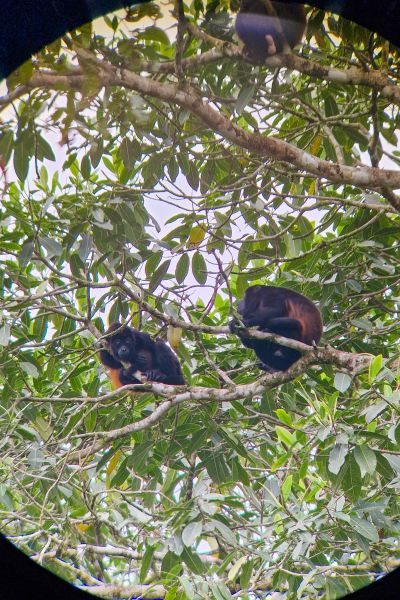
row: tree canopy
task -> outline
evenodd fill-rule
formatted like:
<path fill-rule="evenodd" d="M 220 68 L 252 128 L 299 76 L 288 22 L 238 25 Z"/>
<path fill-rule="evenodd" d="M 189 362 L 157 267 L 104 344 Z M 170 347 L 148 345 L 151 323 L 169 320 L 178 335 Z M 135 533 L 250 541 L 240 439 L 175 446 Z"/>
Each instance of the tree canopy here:
<path fill-rule="evenodd" d="M 337 16 L 307 8 L 308 28 L 303 44 L 290 53 L 271 56 L 261 66 L 250 61 L 234 32 L 235 4 L 197 0 L 193 3 L 152 3 L 121 11 L 74 31 L 37 54 L 8 79 L 0 100 L 1 203 L 0 208 L 0 349 L 1 409 L 0 529 L 28 555 L 66 579 L 104 598 L 253 600 L 278 592 L 285 598 L 339 598 L 399 564 L 400 427 L 399 423 L 400 179 L 398 140 L 400 93 L 399 51 L 383 39 Z M 324 335 L 317 349 L 296 344 L 304 355 L 287 372 L 263 373 L 255 357 L 227 327 L 247 286 L 258 284 L 284 286 L 303 293 L 317 303 L 324 319 Z M 98 358 L 99 342 L 112 321 L 120 321 L 170 342 L 182 363 L 187 387 L 148 383 L 113 391 Z"/>

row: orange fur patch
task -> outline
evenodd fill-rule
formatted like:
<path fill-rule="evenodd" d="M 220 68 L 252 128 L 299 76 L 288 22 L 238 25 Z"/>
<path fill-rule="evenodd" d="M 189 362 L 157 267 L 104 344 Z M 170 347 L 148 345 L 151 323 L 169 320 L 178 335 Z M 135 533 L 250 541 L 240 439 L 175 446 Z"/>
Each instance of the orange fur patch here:
<path fill-rule="evenodd" d="M 123 386 L 120 381 L 119 376 L 119 369 L 108 369 L 109 376 L 114 389 L 118 389 L 122 387 L 124 387 Z M 135 396 L 141 392 L 136 392 L 130 391 L 132 392 L 129 392 L 131 396 Z"/>
<path fill-rule="evenodd" d="M 109 376 L 111 381 L 114 388 L 114 389 L 118 389 L 123 386 L 122 385 L 119 378 L 119 369 L 109 369 Z"/>

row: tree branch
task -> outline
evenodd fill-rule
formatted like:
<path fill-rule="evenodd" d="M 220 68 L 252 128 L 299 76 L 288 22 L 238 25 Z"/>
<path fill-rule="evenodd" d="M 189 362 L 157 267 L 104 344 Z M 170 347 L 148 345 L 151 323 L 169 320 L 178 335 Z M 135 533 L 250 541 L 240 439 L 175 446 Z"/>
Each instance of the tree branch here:
<path fill-rule="evenodd" d="M 98 66 L 99 85 L 123 87 L 133 90 L 143 95 L 149 95 L 162 101 L 175 104 L 190 111 L 206 125 L 234 144 L 270 159 L 283 161 L 291 164 L 301 171 L 338 183 L 346 183 L 364 188 L 400 188 L 400 172 L 369 167 L 365 165 L 354 167 L 339 164 L 320 159 L 282 140 L 242 129 L 210 104 L 197 95 L 197 91 L 191 86 L 184 90 L 175 84 L 166 84 L 143 77 L 129 70 L 115 67 L 108 63 L 99 63 L 95 56 L 86 50 L 79 49 L 80 54 Z M 52 88 L 59 86 L 69 89 L 78 89 L 84 84 L 85 78 L 74 74 L 59 75 L 52 72 L 36 72 L 28 83 L 30 87 Z"/>
<path fill-rule="evenodd" d="M 304 352 L 303 356 L 286 371 L 265 374 L 252 384 L 231 385 L 222 389 L 199 387 L 174 386 L 152 382 L 126 385 L 106 395 L 96 398 L 82 398 L 83 403 L 100 402 L 130 391 L 139 392 L 151 392 L 160 397 L 165 398 L 151 414 L 135 422 L 114 430 L 100 432 L 80 434 L 73 436 L 70 441 L 77 440 L 89 440 L 89 444 L 80 450 L 68 451 L 68 460 L 74 462 L 80 462 L 100 450 L 113 441 L 154 426 L 173 408 L 180 404 L 192 402 L 200 403 L 206 401 L 228 402 L 260 395 L 267 390 L 292 380 L 304 373 L 306 369 L 314 365 L 323 364 L 330 364 L 356 374 L 367 368 L 371 359 L 370 355 L 349 353 L 336 350 L 330 346 L 313 348 L 299 342 L 271 334 L 251 331 L 252 337 L 263 339 L 267 338 Z M 26 396 L 18 401 L 77 401 L 73 398 L 50 397 L 46 398 L 37 398 L 30 396 Z"/>

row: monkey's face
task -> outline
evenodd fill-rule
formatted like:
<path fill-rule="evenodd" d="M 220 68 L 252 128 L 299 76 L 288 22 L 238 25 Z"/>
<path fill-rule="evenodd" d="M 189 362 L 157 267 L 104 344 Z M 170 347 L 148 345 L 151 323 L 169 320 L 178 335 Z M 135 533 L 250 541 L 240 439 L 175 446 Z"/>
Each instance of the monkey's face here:
<path fill-rule="evenodd" d="M 128 363 L 134 360 L 136 352 L 136 345 L 134 336 L 129 333 L 122 332 L 111 338 L 110 343 L 111 350 L 114 357 L 122 363 Z"/>

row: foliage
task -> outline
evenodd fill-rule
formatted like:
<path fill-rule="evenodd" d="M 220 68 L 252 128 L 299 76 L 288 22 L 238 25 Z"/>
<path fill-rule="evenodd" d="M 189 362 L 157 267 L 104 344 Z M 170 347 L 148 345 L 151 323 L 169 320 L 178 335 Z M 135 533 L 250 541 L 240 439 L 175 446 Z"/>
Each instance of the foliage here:
<path fill-rule="evenodd" d="M 0 504 L 1 529 L 23 550 L 65 578 L 102 596 L 183 599 L 259 598 L 278 590 L 287 598 L 335 598 L 360 587 L 398 562 L 400 451 L 398 364 L 400 203 L 392 188 L 399 160 L 396 132 L 399 126 L 399 53 L 375 35 L 340 19 L 310 9 L 307 40 L 293 55 L 269 58 L 265 67 L 250 64 L 237 46 L 226 1 L 205 6 L 200 0 L 184 7 L 189 26 L 178 25 L 168 6 L 140 8 L 141 21 L 133 8 L 73 32 L 41 52 L 9 79 L 2 103 L 0 151 L 8 172 L 0 213 L 1 281 L 0 304 L 1 429 Z M 267 282 L 296 289 L 318 302 L 326 325 L 323 342 L 343 351 L 374 355 L 369 371 L 358 376 L 329 364 L 312 366 L 301 376 L 278 386 L 257 368 L 253 355 L 226 328 L 233 305 L 249 285 Z M 198 390 L 153 422 L 145 419 L 170 400 L 153 394 L 112 393 L 96 355 L 98 339 L 110 321 L 131 319 L 134 326 L 165 338 L 173 325 L 183 327 L 178 352 L 188 383 Z M 220 392 L 261 379 L 261 392 L 224 401 Z M 103 432 L 114 434 L 91 451 Z M 136 423 L 143 424 L 128 434 L 120 429 Z"/>

